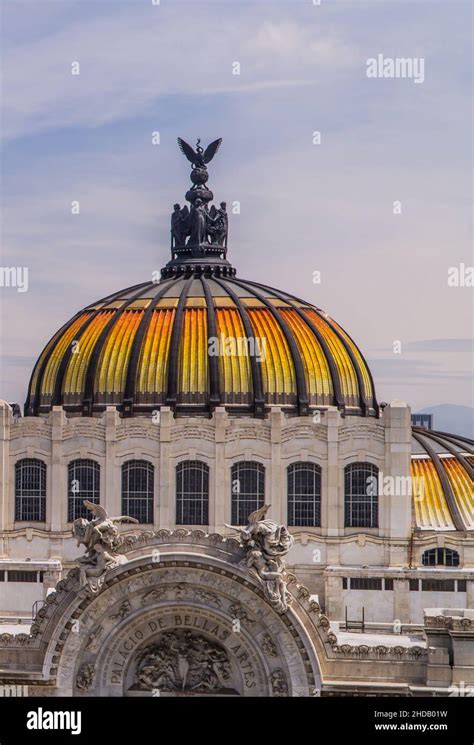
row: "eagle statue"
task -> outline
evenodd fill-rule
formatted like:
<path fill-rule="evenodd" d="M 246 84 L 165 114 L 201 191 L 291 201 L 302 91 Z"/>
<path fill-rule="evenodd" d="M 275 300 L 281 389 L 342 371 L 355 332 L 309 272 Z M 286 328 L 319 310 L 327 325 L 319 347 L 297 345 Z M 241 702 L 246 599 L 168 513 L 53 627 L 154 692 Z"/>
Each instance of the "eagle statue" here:
<path fill-rule="evenodd" d="M 196 146 L 196 150 L 181 138 L 177 138 L 179 147 L 188 160 L 192 163 L 193 168 L 204 167 L 213 159 L 221 144 L 223 138 L 220 138 L 210 143 L 205 150 L 200 145 L 200 137 L 197 141 Z"/>

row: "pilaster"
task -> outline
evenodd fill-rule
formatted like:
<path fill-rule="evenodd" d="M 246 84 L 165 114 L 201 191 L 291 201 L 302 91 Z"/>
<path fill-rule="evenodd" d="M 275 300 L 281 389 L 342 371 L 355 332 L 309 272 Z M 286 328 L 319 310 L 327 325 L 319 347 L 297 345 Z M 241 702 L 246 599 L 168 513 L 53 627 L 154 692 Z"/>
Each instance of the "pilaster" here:
<path fill-rule="evenodd" d="M 282 441 L 282 428 L 284 417 L 281 407 L 276 407 L 271 410 L 270 416 L 271 438 L 271 452 L 270 483 L 266 498 L 271 507 L 270 515 L 271 519 L 283 524 L 287 524 L 287 520 L 286 495 L 286 489 L 283 488 L 284 476 L 282 469 L 281 445 Z"/>
<path fill-rule="evenodd" d="M 230 514 L 225 514 L 230 500 L 230 493 L 227 489 L 225 450 L 226 430 L 229 419 L 228 415 L 224 407 L 217 407 L 214 412 L 213 421 L 215 428 L 215 451 L 214 474 L 214 493 L 210 503 L 209 524 L 211 532 L 217 532 L 222 531 L 224 522 L 230 523 Z"/>
<path fill-rule="evenodd" d="M 159 488 L 159 507 L 158 511 L 159 515 L 158 524 L 160 528 L 170 528 L 175 522 L 175 516 L 174 505 L 170 495 L 171 486 L 174 482 L 172 471 L 172 464 L 170 459 L 171 449 L 171 427 L 174 421 L 170 407 L 162 407 L 160 411 L 160 443 L 159 447 L 160 451 Z"/>
<path fill-rule="evenodd" d="M 380 513 L 383 518 L 380 526 L 383 535 L 392 538 L 409 538 L 411 530 L 412 502 L 410 477 L 412 432 L 411 427 L 411 409 L 404 401 L 394 400 L 384 410 L 385 442 L 385 471 L 383 475 L 392 477 L 394 487 L 392 491 L 394 496 L 379 495 Z M 399 559 L 395 563 L 399 563 Z"/>
<path fill-rule="evenodd" d="M 49 416 L 52 427 L 51 442 L 51 461 L 50 478 L 47 482 L 46 511 L 47 528 L 53 531 L 60 531 L 67 526 L 67 498 L 68 490 L 66 470 L 63 461 L 63 430 L 67 422 L 66 414 L 62 406 L 53 406 Z"/>
<path fill-rule="evenodd" d="M 11 469 L 10 460 L 10 433 L 13 420 L 12 410 L 6 402 L 0 400 L 0 447 L 1 451 L 0 456 L 0 531 L 12 529 L 13 525 L 13 510 L 9 499 L 14 499 L 13 486 L 10 482 L 10 473 Z M 0 555 L 4 555 L 1 551 Z"/>
<path fill-rule="evenodd" d="M 326 536 L 337 536 L 343 534 L 344 518 L 344 497 L 340 482 L 339 445 L 339 431 L 342 421 L 341 414 L 334 406 L 326 411 L 324 419 L 327 429 L 327 463 L 326 486 L 322 494 L 322 524 L 327 524 Z"/>
<path fill-rule="evenodd" d="M 120 422 L 119 413 L 115 406 L 107 406 L 104 414 L 105 436 L 105 485 L 104 505 L 109 515 L 117 515 L 122 514 L 121 503 L 121 493 L 120 472 L 116 464 L 117 428 Z"/>
<path fill-rule="evenodd" d="M 402 623 L 409 623 L 411 619 L 410 616 L 410 602 L 409 579 L 399 579 L 395 578 L 393 581 L 394 593 L 394 607 L 393 611 L 394 615 L 394 620 L 398 620 Z"/>
<path fill-rule="evenodd" d="M 342 620 L 342 615 L 343 611 L 342 604 L 342 577 L 330 574 L 326 574 L 325 581 L 325 613 L 330 620 L 338 621 Z"/>

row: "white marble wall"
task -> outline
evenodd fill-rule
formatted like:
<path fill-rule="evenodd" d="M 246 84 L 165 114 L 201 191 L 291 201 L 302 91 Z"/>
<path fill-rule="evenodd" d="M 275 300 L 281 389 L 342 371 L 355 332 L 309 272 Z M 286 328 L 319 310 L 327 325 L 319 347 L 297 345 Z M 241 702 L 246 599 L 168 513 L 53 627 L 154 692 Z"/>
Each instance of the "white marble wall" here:
<path fill-rule="evenodd" d="M 175 468 L 181 460 L 200 459 L 210 466 L 209 532 L 229 532 L 223 524 L 231 521 L 231 465 L 243 459 L 260 461 L 266 468 L 266 502 L 271 504 L 270 517 L 283 523 L 287 520 L 286 469 L 291 463 L 302 460 L 320 464 L 322 471 L 322 524 L 320 528 L 294 528 L 295 546 L 289 558 L 290 565 L 337 615 L 341 597 L 339 588 L 324 581 L 324 572 L 327 566 L 347 566 L 406 567 L 409 561 L 412 509 L 410 496 L 379 497 L 379 529 L 344 528 L 344 467 L 351 462 L 367 461 L 376 465 L 385 476 L 408 476 L 410 472 L 411 434 L 410 409 L 404 402 L 395 401 L 385 408 L 381 418 L 343 417 L 335 407 L 329 407 L 317 425 L 309 417 L 289 418 L 276 406 L 265 420 L 232 417 L 222 408 L 218 408 L 211 419 L 192 417 L 175 419 L 169 409 L 162 409 L 159 424 L 148 417 L 122 419 L 112 406 L 99 418 L 68 417 L 58 406 L 46 418 L 32 417 L 13 420 L 9 406 L 0 402 L 0 558 L 60 559 L 67 566 L 77 557 L 78 551 L 67 521 L 67 463 L 77 458 L 92 458 L 101 465 L 101 500 L 110 514 L 121 514 L 121 466 L 127 459 L 146 459 L 155 466 L 155 527 L 173 528 L 175 521 Z M 16 461 L 25 457 L 41 458 L 47 465 L 47 520 L 45 524 L 14 522 L 14 470 Z M 462 565 L 474 566 L 474 547 L 471 540 L 457 534 L 448 536 L 424 534 L 413 542 L 414 562 L 421 562 L 421 552 L 445 540 L 459 551 Z M 468 592 L 468 604 L 473 605 L 474 599 Z"/>
<path fill-rule="evenodd" d="M 143 458 L 155 465 L 155 526 L 172 527 L 175 519 L 175 466 L 182 460 L 197 458 L 207 463 L 210 469 L 210 530 L 222 530 L 224 522 L 230 522 L 230 470 L 233 463 L 243 459 L 257 460 L 266 467 L 266 501 L 272 504 L 272 518 L 286 522 L 286 469 L 293 461 L 306 460 L 319 464 L 322 469 L 322 528 L 311 532 L 329 536 L 342 536 L 359 531 L 344 528 L 344 465 L 357 460 L 366 460 L 378 466 L 385 474 L 398 473 L 400 456 L 392 453 L 387 443 L 395 436 L 387 437 L 387 421 L 344 417 L 333 407 L 322 416 L 321 424 L 313 424 L 309 418 L 287 418 L 279 408 L 274 408 L 267 419 L 232 418 L 220 407 L 211 419 L 197 418 L 174 418 L 169 410 L 163 408 L 159 424 L 154 424 L 151 418 L 121 419 L 117 411 L 110 407 L 101 418 L 68 417 L 60 407 L 56 407 L 47 418 L 12 419 L 7 406 L 0 408 L 3 457 L 0 475 L 3 495 L 0 522 L 0 530 L 39 528 L 37 524 L 14 523 L 14 470 L 16 461 L 26 457 L 40 458 L 47 464 L 47 520 L 44 529 L 56 532 L 67 531 L 67 463 L 77 458 L 92 458 L 101 465 L 101 498 L 109 512 L 117 514 L 120 510 L 120 466 L 130 458 Z M 400 525 L 399 517 L 391 515 L 391 504 L 381 503 L 380 529 L 372 529 L 375 535 L 407 534 L 407 519 Z"/>

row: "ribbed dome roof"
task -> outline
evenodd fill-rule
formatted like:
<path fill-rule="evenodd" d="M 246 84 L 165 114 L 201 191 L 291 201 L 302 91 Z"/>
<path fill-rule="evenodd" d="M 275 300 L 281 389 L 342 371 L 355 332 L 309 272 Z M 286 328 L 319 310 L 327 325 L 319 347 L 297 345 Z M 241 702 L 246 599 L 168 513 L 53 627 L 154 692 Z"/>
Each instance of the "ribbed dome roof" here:
<path fill-rule="evenodd" d="M 422 490 L 415 495 L 414 504 L 416 525 L 419 530 L 449 530 L 470 531 L 474 530 L 474 441 L 464 437 L 425 429 L 420 427 L 413 427 L 411 475 L 422 486 Z"/>
<path fill-rule="evenodd" d="M 25 410 L 26 415 L 45 413 L 54 405 L 63 405 L 67 411 L 87 414 L 103 411 L 106 405 L 116 405 L 126 414 L 148 413 L 165 404 L 184 414 L 208 412 L 220 404 L 237 413 L 262 416 L 267 406 L 280 405 L 287 410 L 304 415 L 313 407 L 336 405 L 354 415 L 376 415 L 378 410 L 371 374 L 360 351 L 346 332 L 320 309 L 288 294 L 253 282 L 237 279 L 230 270 L 183 265 L 167 272 L 159 283 L 150 282 L 128 288 L 90 305 L 79 312 L 54 335 L 41 354 L 33 370 Z"/>

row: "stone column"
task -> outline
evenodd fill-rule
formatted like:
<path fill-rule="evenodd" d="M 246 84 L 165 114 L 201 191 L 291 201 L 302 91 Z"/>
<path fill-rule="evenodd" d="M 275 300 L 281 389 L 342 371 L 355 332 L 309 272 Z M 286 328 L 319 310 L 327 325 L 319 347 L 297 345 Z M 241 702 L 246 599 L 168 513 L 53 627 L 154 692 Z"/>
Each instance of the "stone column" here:
<path fill-rule="evenodd" d="M 325 576 L 325 597 L 324 601 L 325 609 L 325 613 L 331 621 L 339 621 L 343 620 L 342 593 L 342 577 L 326 573 Z"/>
<path fill-rule="evenodd" d="M 159 487 L 160 494 L 159 505 L 159 518 L 158 523 L 161 528 L 169 528 L 175 524 L 175 514 L 174 497 L 171 493 L 170 485 L 175 482 L 172 477 L 173 463 L 171 463 L 171 428 L 173 421 L 172 413 L 170 407 L 162 407 L 160 411 L 160 442 L 159 446 L 160 450 Z"/>
<path fill-rule="evenodd" d="M 393 611 L 394 621 L 399 620 L 402 624 L 406 623 L 410 623 L 411 619 L 410 614 L 410 602 L 409 579 L 400 579 L 394 578 L 394 591 L 393 595 L 394 603 Z"/>
<path fill-rule="evenodd" d="M 67 422 L 66 414 L 61 406 L 53 406 L 50 415 L 50 421 L 52 425 L 51 446 L 51 475 L 47 482 L 46 512 L 47 528 L 53 532 L 67 529 L 67 511 L 68 495 L 67 470 L 63 460 L 63 428 Z"/>
<path fill-rule="evenodd" d="M 271 507 L 270 517 L 278 523 L 287 525 L 287 509 L 286 494 L 286 488 L 282 488 L 285 481 L 285 475 L 282 469 L 281 448 L 282 427 L 284 416 L 280 407 L 276 407 L 271 410 L 270 416 L 271 436 L 271 460 L 269 486 L 266 498 Z"/>
<path fill-rule="evenodd" d="M 343 534 L 344 518 L 344 501 L 343 486 L 341 494 L 340 481 L 339 444 L 339 429 L 342 421 L 340 413 L 335 407 L 331 407 L 326 413 L 323 420 L 327 427 L 327 468 L 325 476 L 322 480 L 327 485 L 322 494 L 322 521 L 323 535 L 336 536 Z"/>
<path fill-rule="evenodd" d="M 0 401 L 0 477 L 0 531 L 13 529 L 14 511 L 14 484 L 11 483 L 10 478 L 11 465 L 10 462 L 10 432 L 13 419 L 12 411 L 9 405 L 4 401 Z M 2 547 L 0 551 L 0 556 L 5 555 L 5 549 L 2 541 Z"/>
<path fill-rule="evenodd" d="M 394 539 L 399 538 L 409 539 L 411 531 L 412 509 L 412 498 L 410 491 L 411 442 L 411 409 L 404 401 L 394 400 L 384 410 L 385 442 L 385 471 L 383 475 L 395 478 L 395 488 L 396 496 L 379 496 L 381 535 Z M 391 552 L 390 561 L 391 565 L 407 564 L 406 549 L 402 557 L 399 550 L 395 549 Z"/>
<path fill-rule="evenodd" d="M 228 415 L 224 407 L 216 407 L 212 420 L 215 426 L 215 447 L 214 470 L 214 490 L 213 499 L 211 500 L 209 518 L 209 528 L 211 532 L 222 532 L 224 529 L 224 522 L 230 523 L 231 517 L 227 507 L 230 503 L 230 492 L 228 492 L 227 487 L 225 452 L 226 428 L 228 424 Z"/>
<path fill-rule="evenodd" d="M 467 592 L 466 597 L 466 607 L 470 609 L 474 607 L 474 580 L 467 580 L 466 585 Z"/>
<path fill-rule="evenodd" d="M 121 503 L 121 480 L 119 470 L 116 461 L 117 436 L 116 429 L 120 422 L 119 414 L 115 406 L 107 406 L 103 418 L 105 426 L 105 456 L 104 501 L 102 502 L 109 515 L 118 515 L 122 514 Z"/>

